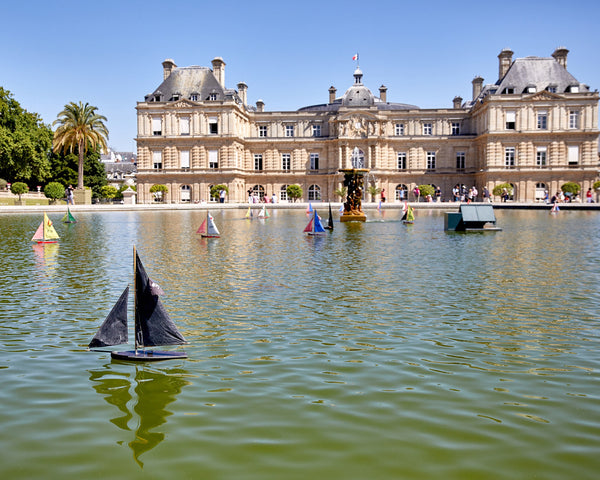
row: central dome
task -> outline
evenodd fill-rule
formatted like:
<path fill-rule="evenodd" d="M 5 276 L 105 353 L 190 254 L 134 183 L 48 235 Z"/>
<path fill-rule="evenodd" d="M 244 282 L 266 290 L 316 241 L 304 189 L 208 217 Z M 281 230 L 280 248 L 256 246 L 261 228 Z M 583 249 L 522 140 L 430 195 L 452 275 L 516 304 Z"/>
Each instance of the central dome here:
<path fill-rule="evenodd" d="M 372 93 L 362 82 L 362 72 L 358 67 L 354 73 L 354 77 L 355 81 L 353 86 L 346 91 L 342 98 L 342 106 L 347 107 L 369 107 L 375 105 L 375 97 Z"/>

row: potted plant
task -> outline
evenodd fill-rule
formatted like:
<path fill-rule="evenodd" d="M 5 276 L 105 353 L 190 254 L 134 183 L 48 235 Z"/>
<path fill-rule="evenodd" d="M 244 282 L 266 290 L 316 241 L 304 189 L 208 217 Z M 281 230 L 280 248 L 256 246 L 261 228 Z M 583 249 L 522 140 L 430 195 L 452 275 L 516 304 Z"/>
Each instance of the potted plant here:
<path fill-rule="evenodd" d="M 160 184 L 154 184 L 150 189 L 150 193 L 154 195 L 154 200 L 157 202 L 164 203 L 166 199 L 166 195 L 168 192 L 168 187 L 164 185 Z"/>
<path fill-rule="evenodd" d="M 298 199 L 302 197 L 303 192 L 301 187 L 299 185 L 293 184 L 291 185 L 290 185 L 286 188 L 286 192 L 289 199 L 290 199 L 294 202 Z"/>

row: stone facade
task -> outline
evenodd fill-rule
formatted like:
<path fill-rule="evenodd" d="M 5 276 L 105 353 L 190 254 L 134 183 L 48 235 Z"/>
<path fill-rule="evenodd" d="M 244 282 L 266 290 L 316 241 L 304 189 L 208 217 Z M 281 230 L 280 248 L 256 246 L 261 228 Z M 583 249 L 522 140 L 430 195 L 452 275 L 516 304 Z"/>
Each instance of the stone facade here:
<path fill-rule="evenodd" d="M 356 68 L 353 83 L 341 97 L 336 97 L 336 88 L 329 88 L 329 103 L 304 107 L 294 111 L 266 111 L 261 99 L 253 106 L 247 104 L 247 85 L 239 82 L 234 90 L 225 87 L 225 63 L 220 57 L 213 60 L 212 67 L 177 67 L 172 60 L 163 61 L 163 83 L 138 104 L 137 169 L 138 203 L 150 203 L 156 200 L 149 190 L 154 184 L 165 184 L 169 190 L 164 201 L 171 203 L 212 201 L 209 194 L 211 185 L 224 184 L 229 188 L 228 202 L 246 202 L 250 191 L 287 202 L 286 187 L 291 184 L 301 185 L 305 201 L 340 201 L 334 190 L 341 188 L 343 177 L 338 170 L 353 167 L 353 158 L 370 171 L 366 178 L 368 184 L 385 189 L 388 202 L 401 201 L 416 185 L 429 184 L 441 187 L 443 198 L 448 201 L 454 184 L 475 185 L 479 191 L 503 183 L 513 184 L 515 201 L 539 201 L 546 190 L 552 195 L 567 181 L 577 182 L 586 191 L 598 176 L 598 92 L 577 81 L 566 69 L 568 49 L 558 48 L 550 58 L 531 57 L 512 59 L 513 52 L 505 48 L 499 55 L 499 80 L 484 86 L 481 76 L 472 80 L 473 98 L 465 103 L 461 97 L 454 98 L 451 108 L 421 109 L 413 105 L 388 102 L 387 88 L 381 85 L 378 98 L 362 83 L 362 72 Z"/>

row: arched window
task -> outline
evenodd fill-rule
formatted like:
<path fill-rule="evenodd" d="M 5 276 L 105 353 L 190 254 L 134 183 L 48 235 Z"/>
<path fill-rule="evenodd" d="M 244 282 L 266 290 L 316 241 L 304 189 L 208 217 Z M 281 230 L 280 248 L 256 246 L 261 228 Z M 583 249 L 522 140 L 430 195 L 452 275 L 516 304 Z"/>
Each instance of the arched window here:
<path fill-rule="evenodd" d="M 188 185 L 182 185 L 180 189 L 180 201 L 183 203 L 190 203 L 191 199 L 191 187 Z"/>
<path fill-rule="evenodd" d="M 546 201 L 548 197 L 548 192 L 546 184 L 542 182 L 538 182 L 537 184 L 536 182 L 535 193 L 535 201 Z"/>
<path fill-rule="evenodd" d="M 321 194 L 320 187 L 317 185 L 311 185 L 308 190 L 308 201 L 320 201 L 321 199 Z"/>
<path fill-rule="evenodd" d="M 351 162 L 352 168 L 365 168 L 365 159 L 364 152 L 357 147 L 355 147 L 352 152 L 351 157 Z"/>
<path fill-rule="evenodd" d="M 283 185 L 280 190 L 280 201 L 288 201 L 287 189 L 288 185 Z"/>
<path fill-rule="evenodd" d="M 258 200 L 262 202 L 264 200 L 265 194 L 265 190 L 263 186 L 261 185 L 255 185 L 252 189 L 252 193 Z"/>
<path fill-rule="evenodd" d="M 395 200 L 398 201 L 402 202 L 404 201 L 408 201 L 408 188 L 405 184 L 400 184 L 396 186 L 395 191 Z"/>

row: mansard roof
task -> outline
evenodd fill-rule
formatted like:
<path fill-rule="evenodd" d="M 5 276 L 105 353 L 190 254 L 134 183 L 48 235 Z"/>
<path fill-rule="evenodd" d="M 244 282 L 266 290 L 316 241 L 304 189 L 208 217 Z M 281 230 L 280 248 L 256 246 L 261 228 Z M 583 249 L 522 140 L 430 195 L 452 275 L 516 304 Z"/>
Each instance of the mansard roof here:
<path fill-rule="evenodd" d="M 557 93 L 569 92 L 571 87 L 575 86 L 579 87 L 579 91 L 589 91 L 588 87 L 582 84 L 571 75 L 558 61 L 553 58 L 529 57 L 515 59 L 502 79 L 499 79 L 496 83 L 497 87 L 496 92 L 500 94 L 505 93 L 507 88 L 512 90 L 514 94 L 531 93 L 528 89 L 530 87 L 535 87 L 534 91 L 541 91 L 553 87 Z"/>
<path fill-rule="evenodd" d="M 224 100 L 227 94 L 231 95 L 230 91 L 223 88 L 210 68 L 198 66 L 191 66 L 187 67 L 176 67 L 170 74 L 159 86 L 152 94 L 146 95 L 145 101 L 153 101 L 157 98 L 161 101 L 170 101 L 178 99 L 190 99 L 191 95 L 198 95 L 198 101 L 203 101 L 208 99 L 211 94 L 217 94 L 217 100 Z"/>

